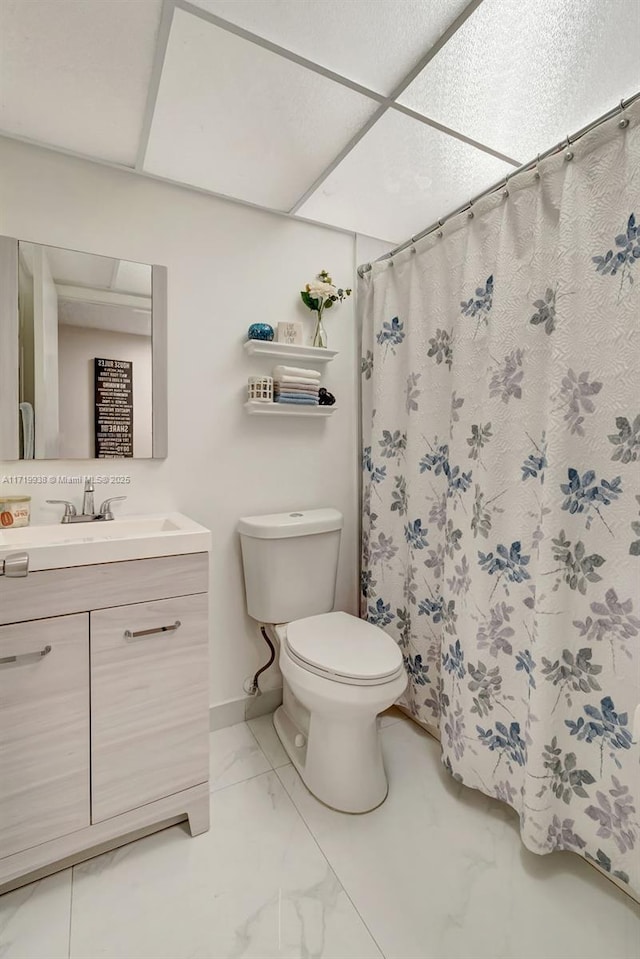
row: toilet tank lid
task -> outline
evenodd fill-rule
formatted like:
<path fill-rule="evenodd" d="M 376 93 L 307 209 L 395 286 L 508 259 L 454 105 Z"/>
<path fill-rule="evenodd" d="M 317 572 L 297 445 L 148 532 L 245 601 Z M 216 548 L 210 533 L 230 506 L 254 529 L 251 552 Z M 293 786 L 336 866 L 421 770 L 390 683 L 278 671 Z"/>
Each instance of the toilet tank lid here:
<path fill-rule="evenodd" d="M 303 510 L 241 518 L 238 522 L 237 529 L 241 535 L 254 538 L 265 539 L 287 538 L 328 532 L 342 529 L 343 523 L 343 516 L 338 510 L 330 508 Z"/>

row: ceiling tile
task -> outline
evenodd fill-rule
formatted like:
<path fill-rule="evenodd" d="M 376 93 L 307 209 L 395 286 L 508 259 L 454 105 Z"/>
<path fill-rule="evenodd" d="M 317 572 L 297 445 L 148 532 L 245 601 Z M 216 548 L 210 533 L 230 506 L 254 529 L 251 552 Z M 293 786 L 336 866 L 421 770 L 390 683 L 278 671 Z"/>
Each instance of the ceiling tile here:
<path fill-rule="evenodd" d="M 391 0 L 268 0 L 194 0 L 195 5 L 348 78 L 381 94 L 388 95 L 420 58 L 438 39 L 465 7 L 469 0 Z"/>
<path fill-rule="evenodd" d="M 640 86 L 640 71 L 638 67 L 638 38 L 640 34 L 640 2 L 634 0 L 542 0 L 530 4 L 521 0 L 485 0 L 400 97 L 400 102 L 466 135 L 525 162 L 613 107 L 620 99 L 636 92 Z"/>
<path fill-rule="evenodd" d="M 139 0 L 127 3 L 92 0 L 0 0 L 0 130 L 87 155 L 128 165 L 135 164 L 161 12 L 161 0 Z"/>
<path fill-rule="evenodd" d="M 289 210 L 378 106 L 371 100 L 179 9 L 175 11 L 144 164 L 145 171 L 279 210 Z"/>
<path fill-rule="evenodd" d="M 152 265 L 131 261 L 119 260 L 113 274 L 110 284 L 111 290 L 137 295 L 150 296 L 152 292 Z"/>
<path fill-rule="evenodd" d="M 512 166 L 400 113 L 389 110 L 374 126 L 299 210 L 299 215 L 394 242 L 401 241 L 418 232 L 512 170 Z"/>
<path fill-rule="evenodd" d="M 76 285 L 95 288 L 105 289 L 109 288 L 114 269 L 117 261 L 109 257 L 81 252 L 50 246 L 43 246 L 52 276 L 56 283 L 66 285 Z M 20 241 L 21 252 L 31 249 L 34 245 Z"/>

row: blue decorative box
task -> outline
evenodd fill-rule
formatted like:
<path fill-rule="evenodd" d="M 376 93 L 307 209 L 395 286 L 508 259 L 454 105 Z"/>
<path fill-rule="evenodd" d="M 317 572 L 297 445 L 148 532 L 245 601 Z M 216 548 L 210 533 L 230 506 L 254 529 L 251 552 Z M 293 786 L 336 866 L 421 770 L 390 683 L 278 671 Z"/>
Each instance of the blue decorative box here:
<path fill-rule="evenodd" d="M 273 327 L 266 323 L 258 322 L 250 325 L 248 332 L 248 339 L 251 339 L 267 341 L 273 341 L 274 337 L 274 331 Z"/>

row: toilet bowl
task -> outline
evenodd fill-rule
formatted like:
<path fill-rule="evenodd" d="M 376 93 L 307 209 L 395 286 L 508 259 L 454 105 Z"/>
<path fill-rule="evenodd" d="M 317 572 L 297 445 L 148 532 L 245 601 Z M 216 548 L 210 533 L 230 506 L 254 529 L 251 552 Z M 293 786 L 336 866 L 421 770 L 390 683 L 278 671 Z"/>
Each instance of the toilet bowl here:
<path fill-rule="evenodd" d="M 343 612 L 333 612 L 343 516 L 336 509 L 328 508 L 246 517 L 238 520 L 248 612 L 280 644 L 279 663 L 283 678 L 283 704 L 274 714 L 274 725 L 286 751 L 310 791 L 327 806 L 349 813 L 364 813 L 381 804 L 387 795 L 388 785 L 383 763 L 376 716 L 395 702 L 408 684 L 401 652 L 394 640 L 378 627 Z"/>
<path fill-rule="evenodd" d="M 280 644 L 279 663 L 284 682 L 283 705 L 275 712 L 274 725 L 286 751 L 311 793 L 328 806 L 348 813 L 363 813 L 374 809 L 385 800 L 388 790 L 388 783 L 383 763 L 377 721 L 378 714 L 393 704 L 405 689 L 407 681 L 400 650 L 394 641 L 379 628 L 342 612 L 333 612 L 303 619 L 274 628 Z"/>

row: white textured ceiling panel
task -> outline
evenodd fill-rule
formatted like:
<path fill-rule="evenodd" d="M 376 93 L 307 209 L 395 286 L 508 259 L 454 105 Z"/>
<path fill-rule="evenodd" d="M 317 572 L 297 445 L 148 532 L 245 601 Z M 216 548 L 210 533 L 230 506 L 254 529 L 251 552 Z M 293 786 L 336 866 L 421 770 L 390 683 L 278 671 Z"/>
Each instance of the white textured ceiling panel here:
<path fill-rule="evenodd" d="M 137 0 L 130 2 L 95 0 L 0 0 L 0 128 L 3 132 L 33 139 L 82 154 L 128 165 L 134 164 L 139 141 L 161 12 L 161 0 Z"/>
<path fill-rule="evenodd" d="M 76 285 L 94 288 L 108 289 L 116 263 L 112 258 L 48 246 L 43 246 L 52 276 L 56 283 L 68 285 Z M 27 253 L 34 245 L 20 241 L 20 248 L 21 252 Z"/>
<path fill-rule="evenodd" d="M 469 0 L 193 0 L 195 5 L 377 92 L 388 96 L 420 58 L 439 38 L 466 6 Z"/>
<path fill-rule="evenodd" d="M 374 126 L 298 211 L 299 215 L 391 241 L 401 241 L 418 232 L 509 172 L 513 167 L 403 114 L 389 110 Z"/>
<path fill-rule="evenodd" d="M 144 165 L 146 171 L 226 195 L 281 210 L 289 209 L 375 110 L 377 103 L 245 40 L 239 38 L 177 8 L 174 15 Z"/>
<path fill-rule="evenodd" d="M 110 288 L 115 291 L 140 295 L 151 296 L 152 292 L 152 266 L 142 263 L 119 260 L 111 280 Z"/>
<path fill-rule="evenodd" d="M 400 102 L 500 151 L 525 162 L 610 109 L 620 99 L 636 92 L 640 86 L 638 50 L 640 34 L 640 0 L 485 0 L 400 97 Z"/>

